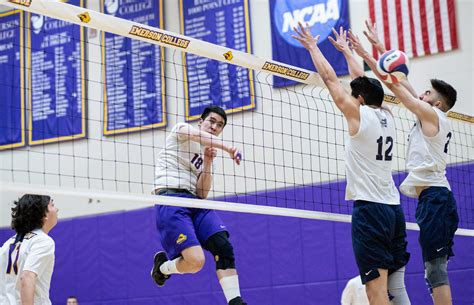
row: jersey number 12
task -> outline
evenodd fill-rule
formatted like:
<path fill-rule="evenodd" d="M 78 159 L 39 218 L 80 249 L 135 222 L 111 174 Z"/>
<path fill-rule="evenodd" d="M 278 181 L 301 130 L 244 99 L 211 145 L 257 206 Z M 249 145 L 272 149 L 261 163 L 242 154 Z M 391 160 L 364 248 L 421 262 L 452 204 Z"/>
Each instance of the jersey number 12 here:
<path fill-rule="evenodd" d="M 393 138 L 389 136 L 386 138 L 385 143 L 385 144 L 389 145 L 387 149 L 386 148 L 384 156 L 383 153 L 383 143 L 384 145 L 383 137 L 381 136 L 377 139 L 378 147 L 378 153 L 376 156 L 376 160 L 381 160 L 390 161 L 392 160 L 392 156 L 391 152 L 393 147 Z"/>

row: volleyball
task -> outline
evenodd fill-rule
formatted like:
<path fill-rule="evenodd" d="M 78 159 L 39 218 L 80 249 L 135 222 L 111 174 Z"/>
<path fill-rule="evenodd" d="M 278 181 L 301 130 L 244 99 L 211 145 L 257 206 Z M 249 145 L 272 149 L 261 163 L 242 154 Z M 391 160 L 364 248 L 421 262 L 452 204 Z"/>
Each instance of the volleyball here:
<path fill-rule="evenodd" d="M 399 50 L 390 50 L 381 55 L 377 64 L 377 71 L 381 74 L 383 82 L 392 83 L 397 83 L 403 79 L 407 77 L 409 71 L 408 66 L 409 61 L 407 55 L 403 52 Z"/>

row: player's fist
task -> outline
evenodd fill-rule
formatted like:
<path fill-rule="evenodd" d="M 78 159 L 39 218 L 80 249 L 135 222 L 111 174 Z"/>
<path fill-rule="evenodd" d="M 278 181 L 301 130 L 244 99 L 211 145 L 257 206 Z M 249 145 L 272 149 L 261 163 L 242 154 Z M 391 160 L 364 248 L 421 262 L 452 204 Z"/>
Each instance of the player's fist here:
<path fill-rule="evenodd" d="M 217 149 L 215 148 L 209 147 L 205 147 L 204 150 L 204 161 L 207 162 L 212 162 L 217 155 Z"/>
<path fill-rule="evenodd" d="M 235 147 L 231 147 L 229 151 L 229 154 L 230 156 L 234 161 L 239 166 L 242 159 L 242 155 L 240 151 Z"/>

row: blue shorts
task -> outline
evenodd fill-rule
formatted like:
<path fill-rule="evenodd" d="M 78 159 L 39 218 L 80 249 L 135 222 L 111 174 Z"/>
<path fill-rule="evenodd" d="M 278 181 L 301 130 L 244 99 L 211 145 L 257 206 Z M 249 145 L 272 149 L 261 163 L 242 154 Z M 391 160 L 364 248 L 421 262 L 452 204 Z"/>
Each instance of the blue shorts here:
<path fill-rule="evenodd" d="M 421 245 L 424 262 L 430 261 L 436 258 L 445 256 L 449 257 L 454 255 L 452 248 L 454 235 L 458 227 L 459 220 L 456 202 L 451 191 L 445 187 L 429 187 L 421 192 L 416 212 L 416 219 L 420 229 L 419 243 Z"/>
<path fill-rule="evenodd" d="M 354 202 L 354 207 L 352 217 L 352 244 L 360 274 L 363 284 L 379 277 L 380 275 L 377 269 L 387 269 L 389 274 L 394 272 L 407 264 L 410 255 L 407 251 L 406 232 L 406 226 L 404 214 L 400 205 L 391 205 L 358 200 Z"/>
<path fill-rule="evenodd" d="M 193 208 L 176 207 L 172 206 L 156 205 L 156 224 L 160 234 L 160 241 L 169 258 L 173 259 L 180 256 L 183 250 L 192 246 L 204 245 L 208 238 L 218 232 L 228 231 L 220 218 L 214 210 Z M 190 193 L 180 192 L 181 193 L 168 192 L 160 195 L 169 196 L 191 198 L 199 198 Z"/>

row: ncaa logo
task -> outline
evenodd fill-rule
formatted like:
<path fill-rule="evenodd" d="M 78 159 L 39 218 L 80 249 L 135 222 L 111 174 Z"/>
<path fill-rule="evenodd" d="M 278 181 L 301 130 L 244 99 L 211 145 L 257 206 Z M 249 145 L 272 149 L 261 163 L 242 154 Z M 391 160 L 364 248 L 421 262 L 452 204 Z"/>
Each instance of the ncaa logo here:
<path fill-rule="evenodd" d="M 331 28 L 335 26 L 340 17 L 340 9 L 342 0 L 301 0 L 297 1 L 283 0 L 275 0 L 274 16 L 275 24 L 280 35 L 290 44 L 297 47 L 303 48 L 303 46 L 290 36 L 295 35 L 293 28 L 298 26 L 298 22 L 300 22 L 304 25 L 308 24 L 311 29 L 312 36 L 321 35 L 319 42 L 325 41 L 331 33 Z"/>

